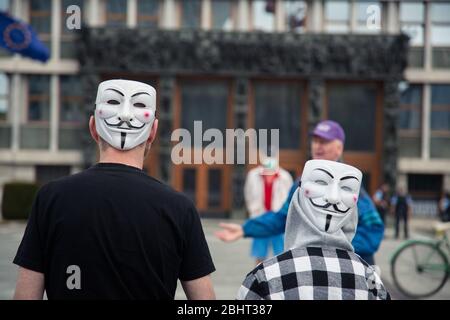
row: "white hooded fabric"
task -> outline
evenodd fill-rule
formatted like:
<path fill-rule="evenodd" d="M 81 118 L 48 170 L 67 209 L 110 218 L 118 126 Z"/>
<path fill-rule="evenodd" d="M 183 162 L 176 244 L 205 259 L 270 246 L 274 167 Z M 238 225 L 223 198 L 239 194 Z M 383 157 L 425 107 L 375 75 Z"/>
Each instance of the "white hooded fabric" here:
<path fill-rule="evenodd" d="M 285 250 L 304 247 L 331 247 L 354 252 L 351 242 L 355 234 L 358 220 L 357 203 L 362 177 L 361 171 L 354 167 L 338 162 L 323 160 L 310 160 L 305 164 L 299 188 L 295 191 L 289 208 L 286 226 L 285 241 Z"/>
<path fill-rule="evenodd" d="M 155 118 L 156 104 L 156 91 L 151 85 L 136 81 L 118 79 L 104 81 L 99 84 L 96 100 L 96 106 L 94 115 L 98 134 L 109 144 L 113 147 L 119 150 L 129 150 L 144 142 L 148 139 Z"/>

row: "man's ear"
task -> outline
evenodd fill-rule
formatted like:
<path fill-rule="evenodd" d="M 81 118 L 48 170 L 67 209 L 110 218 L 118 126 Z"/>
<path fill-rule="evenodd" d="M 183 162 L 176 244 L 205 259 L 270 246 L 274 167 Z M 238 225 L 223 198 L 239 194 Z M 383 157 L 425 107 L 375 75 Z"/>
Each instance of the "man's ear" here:
<path fill-rule="evenodd" d="M 147 144 L 151 144 L 155 140 L 158 126 L 158 119 L 155 118 L 154 122 L 153 123 L 149 137 L 147 140 Z"/>
<path fill-rule="evenodd" d="M 344 146 L 342 142 L 340 141 L 338 141 L 338 145 L 337 147 L 339 155 L 339 157 L 342 157 L 342 155 L 344 151 Z"/>
<path fill-rule="evenodd" d="M 90 116 L 89 124 L 89 128 L 91 136 L 96 142 L 97 143 L 99 143 L 99 137 L 98 133 L 96 129 L 95 120 L 94 116 Z"/>

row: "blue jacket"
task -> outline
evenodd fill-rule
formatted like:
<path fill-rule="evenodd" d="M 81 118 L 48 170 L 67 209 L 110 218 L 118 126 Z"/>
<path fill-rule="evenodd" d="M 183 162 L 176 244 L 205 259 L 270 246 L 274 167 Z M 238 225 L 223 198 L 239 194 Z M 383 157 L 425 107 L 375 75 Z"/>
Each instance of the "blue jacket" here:
<path fill-rule="evenodd" d="M 370 197 L 362 187 L 357 204 L 358 210 L 358 223 L 355 236 L 352 241 L 355 252 L 364 259 L 372 256 L 378 249 L 384 234 L 384 225 Z M 297 188 L 298 184 L 295 182 L 291 189 L 288 197 L 282 208 L 277 212 L 270 211 L 263 215 L 256 218 L 247 220 L 243 226 L 244 234 L 245 237 L 268 237 L 284 233 L 289 206 L 294 193 Z"/>

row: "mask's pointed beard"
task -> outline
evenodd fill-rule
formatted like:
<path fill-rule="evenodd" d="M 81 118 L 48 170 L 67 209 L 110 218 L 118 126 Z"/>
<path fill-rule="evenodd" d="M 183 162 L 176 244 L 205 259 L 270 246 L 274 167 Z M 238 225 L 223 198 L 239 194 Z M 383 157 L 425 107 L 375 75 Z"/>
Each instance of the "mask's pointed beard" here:
<path fill-rule="evenodd" d="M 122 132 L 121 133 L 121 149 L 123 149 L 125 144 L 126 137 L 126 133 Z"/>
<path fill-rule="evenodd" d="M 330 215 L 329 213 L 326 217 L 326 221 L 325 230 L 327 232 L 330 226 L 331 221 L 332 217 L 331 213 Z"/>

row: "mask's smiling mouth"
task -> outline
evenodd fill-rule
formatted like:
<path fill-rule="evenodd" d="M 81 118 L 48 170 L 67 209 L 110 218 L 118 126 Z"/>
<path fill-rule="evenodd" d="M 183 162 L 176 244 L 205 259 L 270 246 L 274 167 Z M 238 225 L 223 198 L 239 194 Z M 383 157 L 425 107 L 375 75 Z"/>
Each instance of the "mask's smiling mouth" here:
<path fill-rule="evenodd" d="M 319 205 L 314 203 L 310 197 L 309 199 L 310 201 L 313 206 L 315 207 L 325 209 L 323 210 L 335 213 L 340 213 L 344 214 L 348 212 L 351 209 L 349 208 L 345 209 L 347 210 L 340 210 L 336 204 L 327 203 L 324 205 Z M 327 209 L 331 206 L 333 206 L 334 211 Z"/>
<path fill-rule="evenodd" d="M 112 124 L 107 122 L 105 118 L 104 121 L 109 127 L 111 127 L 126 130 L 137 130 L 143 128 L 145 125 L 145 123 L 140 126 L 134 126 L 128 121 L 120 121 L 116 124 Z M 123 124 L 125 124 L 129 127 L 122 127 Z"/>

